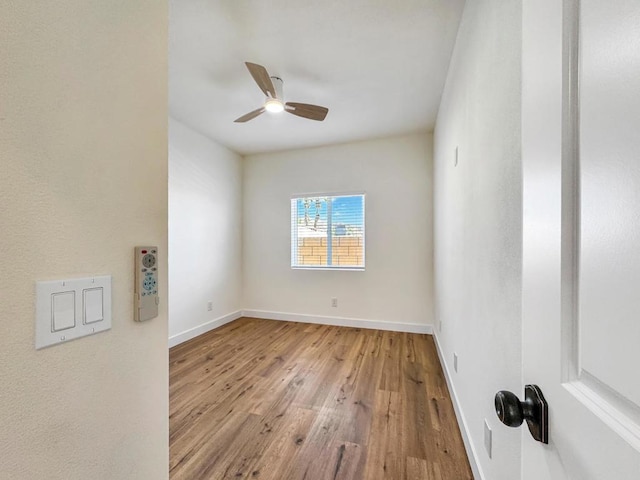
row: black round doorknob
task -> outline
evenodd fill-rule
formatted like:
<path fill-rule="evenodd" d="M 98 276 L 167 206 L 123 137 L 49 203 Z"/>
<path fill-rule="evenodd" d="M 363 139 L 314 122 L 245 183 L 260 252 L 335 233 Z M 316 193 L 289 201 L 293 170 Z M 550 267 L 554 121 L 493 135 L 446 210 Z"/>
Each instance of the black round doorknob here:
<path fill-rule="evenodd" d="M 518 427 L 523 423 L 525 415 L 524 415 L 522 403 L 516 395 L 509 391 L 499 391 L 495 396 L 494 402 L 497 415 L 502 423 L 510 427 Z"/>
<path fill-rule="evenodd" d="M 519 427 L 526 420 L 528 428 L 534 438 L 538 441 L 547 444 L 549 432 L 548 405 L 540 389 L 537 385 L 529 384 L 525 386 L 525 399 L 521 402 L 516 395 L 509 391 L 499 391 L 495 396 L 494 402 L 497 415 L 501 422 L 510 427 Z"/>

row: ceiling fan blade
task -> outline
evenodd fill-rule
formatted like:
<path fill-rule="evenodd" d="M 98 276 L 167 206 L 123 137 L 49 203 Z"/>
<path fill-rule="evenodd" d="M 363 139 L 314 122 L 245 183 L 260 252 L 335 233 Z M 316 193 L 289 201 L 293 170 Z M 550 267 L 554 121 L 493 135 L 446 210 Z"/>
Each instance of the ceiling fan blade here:
<path fill-rule="evenodd" d="M 272 81 L 267 71 L 263 66 L 249 62 L 245 62 L 246 65 L 250 73 L 257 84 L 264 94 L 273 98 L 276 98 L 276 94 L 274 86 Z"/>
<path fill-rule="evenodd" d="M 241 123 L 246 122 L 258 116 L 264 112 L 266 108 L 262 107 L 258 109 L 257 109 L 242 116 L 235 120 L 234 122 Z"/>
<path fill-rule="evenodd" d="M 302 117 L 318 121 L 323 121 L 328 113 L 328 108 L 320 106 L 308 104 L 291 102 L 287 102 L 285 105 L 285 110 L 290 113 Z"/>

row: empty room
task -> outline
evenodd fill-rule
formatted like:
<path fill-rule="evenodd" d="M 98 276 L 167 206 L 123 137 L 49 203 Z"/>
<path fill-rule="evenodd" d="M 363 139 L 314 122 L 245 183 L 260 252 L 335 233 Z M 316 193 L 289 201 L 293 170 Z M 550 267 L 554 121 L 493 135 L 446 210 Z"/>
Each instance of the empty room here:
<path fill-rule="evenodd" d="M 202 0 L 41 0 L 25 2 L 0 1 L 0 314 L 3 334 L 0 342 L 1 480 L 215 480 L 222 479 L 305 480 L 636 480 L 640 471 L 640 390 L 637 382 L 640 296 L 639 216 L 640 6 L 636 0 L 402 0 L 398 1 Z"/>

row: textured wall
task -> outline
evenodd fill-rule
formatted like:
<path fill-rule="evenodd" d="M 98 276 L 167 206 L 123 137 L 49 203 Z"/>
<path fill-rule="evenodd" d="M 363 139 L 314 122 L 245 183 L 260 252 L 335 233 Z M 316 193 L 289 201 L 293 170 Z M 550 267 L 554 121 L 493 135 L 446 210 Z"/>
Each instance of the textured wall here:
<path fill-rule="evenodd" d="M 463 411 L 478 460 L 487 479 L 515 479 L 520 477 L 520 430 L 503 427 L 495 415 L 493 401 L 494 392 L 504 389 L 521 392 L 522 194 L 521 129 L 521 2 L 506 2 L 497 0 L 467 2 L 461 23 L 435 130 L 434 188 L 436 332 Z M 493 458 L 489 459 L 483 446 L 483 421 L 486 417 L 493 430 Z M 458 373 L 453 370 L 453 352 L 459 355 Z M 458 165 L 454 164 L 458 146 Z"/>
<path fill-rule="evenodd" d="M 1 2 L 0 29 L 0 290 L 0 405 L 2 412 L 0 435 L 0 478 L 20 480 L 120 480 L 124 479 L 157 480 L 168 478 L 167 351 L 167 193 L 167 4 L 151 0 L 128 2 L 93 0 L 58 0 L 54 2 L 37 1 Z M 35 281 L 88 275 L 113 274 L 113 326 L 110 331 L 38 351 L 34 349 Z M 146 323 L 133 322 L 133 246 L 140 244 L 157 244 L 160 249 L 160 316 Z"/>
<path fill-rule="evenodd" d="M 170 295 L 169 336 L 179 340 L 186 340 L 181 334 L 218 318 L 240 310 L 242 294 L 242 158 L 208 138 L 195 132 L 179 122 L 170 119 L 169 171 L 169 200 Z M 211 312 L 207 305 L 209 300 L 213 303 Z"/>
<path fill-rule="evenodd" d="M 432 140 L 430 134 L 415 134 L 341 145 L 250 156 L 244 158 L 244 272 L 244 308 L 274 312 L 355 318 L 370 320 L 427 325 L 432 325 L 432 203 L 431 199 Z M 291 265 L 291 195 L 310 193 L 351 193 L 366 193 L 365 231 L 366 253 L 366 271 L 292 270 Z M 338 308 L 331 308 L 331 297 L 338 297 Z"/>

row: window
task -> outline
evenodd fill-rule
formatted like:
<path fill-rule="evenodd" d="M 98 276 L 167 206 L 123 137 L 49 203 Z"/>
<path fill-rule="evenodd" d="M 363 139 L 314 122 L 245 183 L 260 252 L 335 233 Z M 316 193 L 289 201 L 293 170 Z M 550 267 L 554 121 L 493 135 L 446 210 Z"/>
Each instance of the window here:
<path fill-rule="evenodd" d="M 344 195 L 312 195 L 296 196 L 291 199 L 291 268 L 319 268 L 363 270 L 365 265 L 364 217 L 365 205 L 365 194 L 346 194 Z"/>

